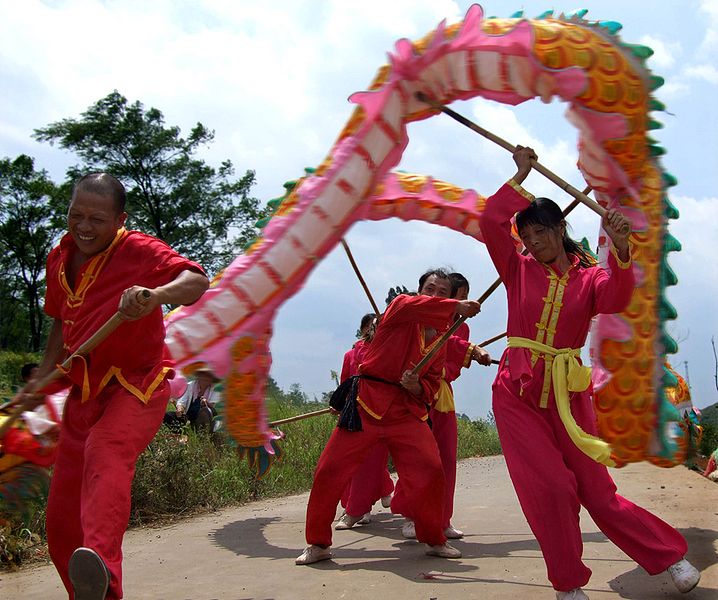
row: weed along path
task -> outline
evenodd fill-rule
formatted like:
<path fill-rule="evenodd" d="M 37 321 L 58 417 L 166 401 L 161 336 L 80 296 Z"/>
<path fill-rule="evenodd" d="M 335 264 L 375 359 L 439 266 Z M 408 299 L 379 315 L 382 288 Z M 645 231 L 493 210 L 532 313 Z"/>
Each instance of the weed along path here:
<path fill-rule="evenodd" d="M 549 600 L 555 597 L 548 584 L 540 551 L 519 509 L 502 456 L 464 460 L 459 467 L 454 524 L 467 534 L 454 544 L 463 552 L 463 559 L 451 560 L 425 557 L 423 545 L 401 538 L 402 519 L 377 508 L 370 524 L 334 533 L 334 560 L 301 567 L 293 563 L 305 545 L 303 535 L 307 494 L 251 503 L 158 528 L 130 530 L 125 538 L 125 597 L 129 600 L 269 600 L 328 599 L 371 600 L 405 599 L 440 600 L 479 598 L 494 600 L 538 599 Z M 682 467 L 664 470 L 644 463 L 613 471 L 620 493 L 658 514 L 679 528 L 689 541 L 689 559 L 703 572 L 700 587 L 684 597 L 688 600 L 718 599 L 718 485 Z M 585 512 L 581 512 L 585 560 L 594 573 L 585 589 L 592 600 L 615 598 L 648 600 L 680 597 L 665 574 L 651 578 L 601 534 Z M 67 597 L 52 566 L 40 566 L 0 575 L 0 598 L 57 600 Z"/>

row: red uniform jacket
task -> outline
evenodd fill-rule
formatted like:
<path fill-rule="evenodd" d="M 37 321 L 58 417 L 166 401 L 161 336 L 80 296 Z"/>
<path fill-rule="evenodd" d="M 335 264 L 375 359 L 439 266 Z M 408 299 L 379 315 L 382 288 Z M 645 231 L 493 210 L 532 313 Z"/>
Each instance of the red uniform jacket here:
<path fill-rule="evenodd" d="M 134 285 L 152 288 L 169 283 L 185 270 L 203 271 L 199 265 L 181 256 L 160 240 L 136 231 L 128 231 L 122 228 L 108 248 L 86 262 L 79 271 L 73 290 L 68 284 L 64 270 L 76 248 L 70 233 L 65 235 L 58 246 L 51 251 L 47 260 L 47 284 L 45 311 L 50 317 L 61 320 L 64 345 L 68 355 L 74 351 L 117 311 L 122 291 Z M 171 370 L 172 364 L 164 342 L 165 332 L 162 310 L 159 306 L 153 313 L 141 319 L 122 323 L 113 333 L 85 358 L 75 359 L 67 377 L 82 389 L 82 401 L 96 396 L 113 378 L 145 404 L 151 395 Z"/>
<path fill-rule="evenodd" d="M 481 230 L 491 258 L 505 286 L 508 300 L 508 336 L 518 336 L 540 341 L 556 348 L 581 348 L 585 343 L 593 317 L 600 313 L 615 313 L 624 310 L 629 303 L 634 289 L 635 280 L 631 262 L 624 263 L 618 260 L 613 247 L 608 257 L 606 270 L 598 266 L 587 268 L 579 266 L 577 257 L 573 257 L 572 266 L 563 274 L 537 261 L 531 255 L 523 256 L 517 252 L 511 233 L 511 220 L 516 213 L 528 206 L 533 196 L 511 180 L 489 198 L 480 221 Z M 509 369 L 512 381 L 520 381 L 523 396 L 535 398 L 537 405 L 542 398 L 542 389 L 545 375 L 543 358 L 524 348 L 507 348 L 502 357 L 497 381 L 503 369 Z M 552 388 L 548 398 L 548 405 L 556 407 Z"/>
<path fill-rule="evenodd" d="M 432 346 L 425 343 L 426 328 L 435 329 L 439 335 L 447 329 L 454 316 L 457 300 L 423 296 L 399 295 L 390 305 L 380 320 L 375 336 L 367 348 L 359 368 L 359 374 L 368 374 L 389 381 L 399 383 L 403 372 L 415 366 Z M 422 397 L 415 397 L 402 387 L 364 379 L 360 380 L 358 403 L 374 418 L 381 419 L 393 401 L 404 402 L 411 413 L 424 421 L 427 417 L 426 405 L 433 404 L 445 361 L 445 345 L 435 356 L 420 375 L 420 381 L 423 391 Z"/>
<path fill-rule="evenodd" d="M 360 364 L 368 346 L 364 340 L 358 340 L 351 349 L 346 352 L 344 356 L 340 379 L 340 384 L 348 378 L 357 374 L 359 365 Z"/>

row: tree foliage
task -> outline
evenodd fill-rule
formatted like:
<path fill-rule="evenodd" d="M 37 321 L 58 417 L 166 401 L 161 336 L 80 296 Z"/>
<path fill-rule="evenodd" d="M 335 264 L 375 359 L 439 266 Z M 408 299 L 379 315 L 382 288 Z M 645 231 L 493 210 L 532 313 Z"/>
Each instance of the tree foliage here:
<path fill-rule="evenodd" d="M 60 190 L 48 177 L 44 170 L 35 171 L 33 158 L 21 155 L 14 159 L 6 158 L 0 160 L 0 296 L 2 304 L 0 315 L 0 347 L 9 349 L 39 351 L 41 346 L 45 319 L 41 304 L 45 286 L 45 261 L 48 253 L 58 239 L 63 228 L 57 207 Z"/>
<path fill-rule="evenodd" d="M 53 143 L 76 154 L 84 162 L 68 170 L 68 177 L 74 180 L 80 175 L 90 172 L 107 171 L 122 180 L 128 191 L 128 226 L 151 234 L 163 240 L 181 253 L 199 262 L 212 273 L 227 264 L 256 233 L 254 223 L 265 214 L 258 201 L 248 195 L 256 177 L 254 172 L 248 169 L 240 179 L 234 179 L 234 166 L 227 159 L 216 169 L 197 156 L 198 152 L 213 141 L 215 133 L 198 122 L 186 137 L 181 137 L 179 127 L 166 125 L 162 112 L 155 108 L 146 109 L 140 101 L 129 104 L 125 97 L 115 91 L 91 106 L 78 119 L 67 118 L 34 131 L 36 139 Z"/>

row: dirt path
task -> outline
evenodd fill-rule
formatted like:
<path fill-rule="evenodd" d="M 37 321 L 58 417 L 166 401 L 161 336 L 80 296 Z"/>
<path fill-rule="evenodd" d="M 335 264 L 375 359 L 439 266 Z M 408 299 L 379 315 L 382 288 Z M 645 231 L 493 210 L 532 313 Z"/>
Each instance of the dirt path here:
<path fill-rule="evenodd" d="M 540 552 L 519 508 L 501 456 L 463 461 L 460 465 L 454 523 L 468 535 L 456 544 L 465 557 L 452 561 L 426 557 L 422 545 L 401 538 L 401 519 L 380 508 L 369 525 L 334 533 L 334 560 L 307 567 L 294 566 L 294 559 L 304 546 L 303 524 L 307 495 L 264 501 L 192 519 L 166 528 L 131 530 L 125 538 L 125 597 L 129 600 L 211 600 L 282 600 L 311 599 L 392 600 L 405 599 L 440 600 L 480 598 L 494 600 L 553 599 Z M 685 597 L 676 592 L 666 575 L 649 577 L 599 532 L 588 516 L 582 512 L 585 561 L 594 573 L 586 589 L 592 600 L 615 598 L 646 600 L 683 597 L 689 600 L 718 599 L 718 485 L 682 467 L 667 470 L 640 463 L 613 472 L 621 493 L 658 514 L 679 528 L 689 541 L 689 557 L 702 572 L 701 586 Z M 45 566 L 0 575 L 0 599 L 32 598 L 54 600 L 66 597 L 52 566 Z"/>

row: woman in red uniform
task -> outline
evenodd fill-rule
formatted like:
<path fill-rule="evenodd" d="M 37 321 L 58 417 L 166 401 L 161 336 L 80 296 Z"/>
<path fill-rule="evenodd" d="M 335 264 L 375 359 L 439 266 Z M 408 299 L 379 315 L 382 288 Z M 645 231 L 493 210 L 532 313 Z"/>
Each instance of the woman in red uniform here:
<path fill-rule="evenodd" d="M 607 270 L 594 265 L 578 244 L 566 236 L 566 223 L 557 205 L 546 198 L 535 199 L 521 187 L 536 156 L 530 148 L 517 147 L 514 158 L 519 171 L 488 200 L 480 225 L 489 253 L 506 287 L 508 302 L 508 348 L 503 355 L 493 387 L 493 410 L 508 469 L 524 513 L 541 548 L 549 577 L 559 599 L 587 600 L 582 588 L 588 581 L 592 571 L 583 563 L 579 510 L 583 506 L 603 533 L 651 575 L 668 570 L 678 590 L 686 593 L 697 584 L 701 574 L 684 559 L 688 544 L 676 529 L 616 493 L 616 488 L 604 464 L 611 464 L 610 448 L 598 438 L 590 388 L 590 376 L 577 360 L 588 333 L 591 320 L 597 314 L 623 311 L 630 301 L 635 282 L 632 269 L 627 221 L 617 210 L 608 210 L 601 223 L 612 243 Z M 517 252 L 511 236 L 511 218 L 518 212 L 516 222 L 520 238 L 530 254 L 525 257 Z"/>
<path fill-rule="evenodd" d="M 356 524 L 366 524 L 370 522 L 372 506 L 380 499 L 385 509 L 390 506 L 394 484 L 388 469 L 389 451 L 385 444 L 377 444 L 369 454 L 362 465 L 357 470 L 343 493 L 341 503 L 345 510 L 335 526 L 336 530 L 350 529 Z M 340 378 L 340 382 L 344 382 L 350 377 L 358 374 L 360 365 L 375 332 L 377 317 L 376 313 L 368 313 L 361 319 L 359 332 L 360 338 L 345 354 Z"/>

